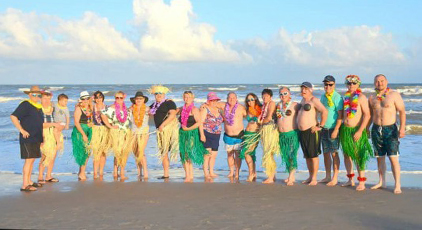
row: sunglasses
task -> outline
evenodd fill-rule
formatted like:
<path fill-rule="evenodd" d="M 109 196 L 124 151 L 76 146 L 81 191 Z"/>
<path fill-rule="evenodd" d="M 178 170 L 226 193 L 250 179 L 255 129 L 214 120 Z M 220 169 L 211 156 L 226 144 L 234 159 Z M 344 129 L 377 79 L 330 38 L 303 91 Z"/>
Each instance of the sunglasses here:
<path fill-rule="evenodd" d="M 41 98 L 43 96 L 40 94 L 31 94 L 32 97 L 36 97 Z"/>
<path fill-rule="evenodd" d="M 125 98 L 123 97 L 115 97 L 116 101 L 117 99 L 121 99 L 121 100 Z"/>
<path fill-rule="evenodd" d="M 101 96 L 95 96 L 94 99 L 103 99 L 103 97 Z"/>
<path fill-rule="evenodd" d="M 281 93 L 278 95 L 282 96 L 286 96 L 290 93 L 286 92 L 282 92 L 284 93 Z"/>
<path fill-rule="evenodd" d="M 83 101 L 88 100 L 88 98 L 82 98 L 79 100 Z"/>
<path fill-rule="evenodd" d="M 156 95 L 160 95 L 165 93 L 160 92 L 157 92 L 153 94 Z"/>
<path fill-rule="evenodd" d="M 347 85 L 357 85 L 359 83 L 353 82 L 347 82 Z"/>
<path fill-rule="evenodd" d="M 324 84 L 324 86 L 330 86 L 331 87 L 335 85 L 333 84 Z"/>
<path fill-rule="evenodd" d="M 246 102 L 251 102 L 256 100 L 253 98 L 249 98 L 251 99 L 247 99 Z"/>

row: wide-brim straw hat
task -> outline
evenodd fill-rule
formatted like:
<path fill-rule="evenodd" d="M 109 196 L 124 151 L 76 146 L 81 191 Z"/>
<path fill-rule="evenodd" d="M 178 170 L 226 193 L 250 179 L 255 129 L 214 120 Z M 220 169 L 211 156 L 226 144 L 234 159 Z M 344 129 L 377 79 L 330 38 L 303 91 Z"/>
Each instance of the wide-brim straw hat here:
<path fill-rule="evenodd" d="M 22 91 L 26 94 L 35 93 L 41 93 L 41 91 L 39 87 L 37 86 L 31 86 L 31 87 L 29 91 Z"/>
<path fill-rule="evenodd" d="M 149 98 L 146 96 L 145 97 L 142 91 L 137 91 L 135 95 L 135 96 L 130 98 L 130 101 L 134 104 L 136 103 L 135 100 L 137 97 L 143 97 L 144 99 L 144 103 L 147 103 Z"/>
<path fill-rule="evenodd" d="M 160 93 L 164 94 L 168 94 L 166 93 L 170 92 L 170 89 L 162 85 L 155 85 L 151 86 L 151 88 L 147 90 L 150 94 Z"/>

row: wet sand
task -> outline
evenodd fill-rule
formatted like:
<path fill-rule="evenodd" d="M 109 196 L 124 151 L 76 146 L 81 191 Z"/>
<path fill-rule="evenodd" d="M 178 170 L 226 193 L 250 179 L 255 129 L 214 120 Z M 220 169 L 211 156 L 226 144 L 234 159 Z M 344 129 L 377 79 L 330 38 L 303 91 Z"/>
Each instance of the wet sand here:
<path fill-rule="evenodd" d="M 203 183 L 200 176 L 195 179 L 196 183 L 181 183 L 182 177 L 178 175 L 166 182 L 160 182 L 152 177 L 160 174 L 155 171 L 149 181 L 137 181 L 134 174 L 128 182 L 112 181 L 111 175 L 107 175 L 104 181 L 96 181 L 76 182 L 74 176 L 67 178 L 62 175 L 61 182 L 47 185 L 33 193 L 20 193 L 13 184 L 13 193 L 4 193 L 0 197 L 0 228 L 61 229 L 340 229 L 422 229 L 422 221 L 420 215 L 422 208 L 422 189 L 403 188 L 403 195 L 393 195 L 391 187 L 384 190 L 369 190 L 357 193 L 353 188 L 345 188 L 338 186 L 331 188 L 321 184 L 314 187 L 298 184 L 292 187 L 287 187 L 281 182 L 271 185 L 260 184 L 261 176 L 256 183 L 243 182 L 229 183 L 229 179 L 222 177 L 218 178 L 215 183 Z"/>

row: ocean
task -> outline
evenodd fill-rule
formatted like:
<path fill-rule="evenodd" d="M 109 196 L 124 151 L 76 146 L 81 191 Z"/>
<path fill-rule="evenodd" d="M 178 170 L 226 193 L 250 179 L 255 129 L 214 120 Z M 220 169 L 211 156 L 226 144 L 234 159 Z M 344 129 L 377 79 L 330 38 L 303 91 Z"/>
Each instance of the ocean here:
<path fill-rule="evenodd" d="M 422 173 L 422 155 L 420 151 L 422 147 L 422 84 L 390 84 L 389 87 L 400 92 L 405 102 L 407 118 L 406 137 L 400 140 L 400 160 L 403 173 Z M 0 153 L 0 173 L 18 173 L 22 171 L 23 162 L 20 158 L 18 132 L 11 122 L 10 115 L 21 101 L 28 98 L 22 91 L 29 89 L 30 85 L 0 85 L 0 145 L 2 149 Z M 179 107 L 183 104 L 182 93 L 187 90 L 193 91 L 196 97 L 195 101 L 196 107 L 205 102 L 207 93 L 214 90 L 220 98 L 225 99 L 228 91 L 234 91 L 238 94 L 239 102 L 243 104 L 246 95 L 251 92 L 260 95 L 263 88 L 271 88 L 274 92 L 273 100 L 278 101 L 278 89 L 281 85 L 290 87 L 294 101 L 300 101 L 300 85 L 288 84 L 244 84 L 240 85 L 230 84 L 196 84 L 192 85 L 182 84 L 175 85 L 165 85 L 172 90 L 166 97 L 174 100 Z M 100 89 L 105 93 L 105 104 L 112 104 L 114 100 L 114 92 L 121 90 L 127 93 L 126 105 L 130 104 L 129 98 L 134 96 L 137 90 L 141 90 L 148 95 L 147 90 L 151 85 L 114 85 L 55 85 L 39 86 L 53 91 L 53 102 L 57 101 L 57 95 L 63 93 L 69 96 L 68 106 L 72 114 L 80 92 L 86 90 L 91 93 Z M 74 173 L 78 172 L 78 167 L 72 158 L 71 133 L 73 126 L 73 118 L 71 118 L 70 130 L 64 130 L 65 142 L 65 150 L 56 160 L 54 172 L 63 174 Z M 156 153 L 156 137 L 153 133 L 149 140 L 146 150 L 149 169 L 161 169 L 158 159 L 152 156 Z M 219 154 L 215 166 L 217 170 L 227 170 L 227 157 L 221 137 Z M 306 170 L 306 165 L 301 150 L 299 150 L 298 157 L 299 170 Z M 257 152 L 257 170 L 262 171 L 261 163 L 262 149 L 259 145 Z M 323 84 L 316 84 L 314 94 L 319 98 L 323 92 Z M 127 170 L 132 171 L 136 170 L 134 158 L 130 157 L 128 161 Z M 105 170 L 108 172 L 112 171 L 113 157 L 108 157 Z M 364 93 L 373 92 L 373 85 L 363 84 L 361 88 Z M 375 157 L 369 163 L 368 170 L 377 170 Z M 347 90 L 343 84 L 339 84 L 337 91 L 342 94 Z M 279 157 L 277 156 L 278 172 L 284 171 Z M 171 168 L 182 168 L 181 163 L 172 163 Z M 320 161 L 320 170 L 324 170 L 322 155 Z M 92 171 L 92 159 L 88 164 L 88 171 Z M 154 95 L 149 95 L 149 104 L 154 101 Z M 341 156 L 341 170 L 345 170 L 342 157 Z M 247 166 L 243 162 L 241 170 L 247 170 Z M 150 131 L 154 131 L 155 127 L 150 122 Z"/>

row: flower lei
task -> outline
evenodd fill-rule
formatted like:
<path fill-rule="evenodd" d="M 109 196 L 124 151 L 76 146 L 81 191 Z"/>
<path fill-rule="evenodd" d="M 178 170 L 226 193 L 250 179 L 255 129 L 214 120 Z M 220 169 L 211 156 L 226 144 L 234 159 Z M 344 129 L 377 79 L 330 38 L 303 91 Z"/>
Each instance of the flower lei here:
<path fill-rule="evenodd" d="M 290 107 L 291 103 L 291 101 L 289 101 L 285 104 L 283 104 L 283 108 L 281 108 L 280 104 L 282 104 L 282 102 L 279 102 L 276 107 L 276 113 L 278 119 L 279 117 L 279 119 L 283 117 L 286 117 L 286 110 Z"/>
<path fill-rule="evenodd" d="M 229 111 L 229 107 L 230 107 L 228 103 L 226 103 L 225 108 L 224 116 L 229 126 L 232 126 L 234 124 L 234 120 L 235 112 L 238 106 L 238 102 L 236 102 L 236 103 L 230 112 Z"/>
<path fill-rule="evenodd" d="M 349 91 L 346 92 L 344 99 L 344 109 L 346 112 L 348 118 L 353 118 L 355 115 L 357 111 L 358 105 L 358 100 L 359 96 L 361 93 L 361 89 L 359 88 L 354 92 L 353 97 Z"/>
<path fill-rule="evenodd" d="M 256 104 L 255 105 L 254 107 L 250 107 L 248 108 L 248 112 L 254 116 L 255 117 L 259 117 L 261 114 L 262 110 L 260 106 Z"/>
<path fill-rule="evenodd" d="M 161 105 L 161 104 L 165 102 L 167 100 L 163 100 L 160 102 L 154 102 L 151 109 L 150 110 L 149 114 L 151 115 L 155 115 L 157 110 Z"/>
<path fill-rule="evenodd" d="M 268 110 L 268 106 L 270 102 L 266 103 L 263 103 L 262 112 L 260 116 L 259 115 L 259 120 L 262 121 L 267 117 Z"/>
<path fill-rule="evenodd" d="M 334 91 L 330 93 L 325 93 L 325 95 L 327 99 L 327 103 L 329 107 L 335 106 L 334 105 L 332 97 L 334 93 Z"/>
<path fill-rule="evenodd" d="M 380 101 L 384 100 L 387 94 L 389 93 L 390 89 L 388 86 L 387 88 L 384 92 L 383 94 L 377 89 L 375 89 L 377 95 L 376 95 L 378 100 Z"/>
<path fill-rule="evenodd" d="M 83 108 L 79 106 L 81 110 L 87 117 L 87 122 L 89 123 L 91 122 L 92 112 L 89 108 L 89 111 L 88 108 Z"/>
<path fill-rule="evenodd" d="M 134 122 L 138 128 L 142 126 L 143 122 L 143 119 L 145 115 L 146 110 L 146 106 L 147 105 L 143 104 L 139 107 L 135 104 L 133 106 L 133 110 Z"/>
<path fill-rule="evenodd" d="M 194 104 L 192 103 L 188 106 L 185 104 L 182 109 L 181 116 L 181 121 L 182 127 L 187 127 L 187 124 L 189 116 L 194 106 Z"/>
<path fill-rule="evenodd" d="M 102 123 L 101 112 L 102 111 L 98 111 L 96 110 L 96 106 L 95 104 L 93 114 L 96 124 L 99 125 Z"/>
<path fill-rule="evenodd" d="M 128 115 L 127 108 L 124 102 L 123 101 L 122 105 L 121 109 L 120 106 L 119 104 L 115 102 L 115 104 L 114 102 L 116 112 L 116 116 L 119 122 L 122 123 L 126 122 Z M 122 108 L 123 114 L 123 119 L 121 116 L 121 110 Z"/>

